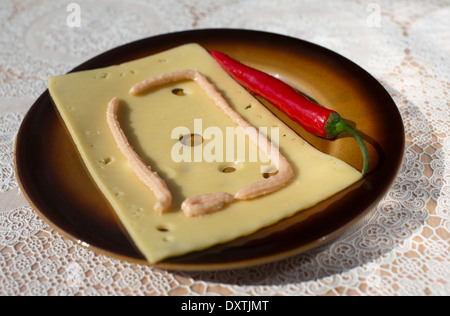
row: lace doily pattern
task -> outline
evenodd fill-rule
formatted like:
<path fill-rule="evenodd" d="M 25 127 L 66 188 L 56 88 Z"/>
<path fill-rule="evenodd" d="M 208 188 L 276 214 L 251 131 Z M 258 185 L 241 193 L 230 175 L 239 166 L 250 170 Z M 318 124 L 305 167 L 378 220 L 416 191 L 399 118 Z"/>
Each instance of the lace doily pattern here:
<path fill-rule="evenodd" d="M 302 38 L 337 51 L 365 68 L 381 82 L 391 95 L 399 108 L 405 124 L 407 144 L 404 159 L 399 176 L 388 193 L 376 207 L 340 237 L 314 250 L 280 261 L 251 268 L 223 271 L 193 272 L 171 272 L 122 261 L 99 255 L 57 233 L 35 213 L 19 190 L 14 173 L 14 147 L 15 137 L 25 113 L 22 108 L 16 111 L 0 109 L 0 295 L 423 295 L 450 295 L 450 100 L 450 80 L 448 70 L 450 51 L 450 4 L 446 1 L 340 1 L 278 0 L 241 1 L 235 0 L 213 1 L 169 0 L 165 1 L 135 0 L 131 2 L 76 0 L 82 10 L 81 28 L 67 28 L 67 4 L 48 0 L 1 0 L 0 5 L 0 104 L 12 104 L 21 98 L 36 98 L 45 90 L 48 77 L 66 72 L 81 62 L 105 50 L 143 37 L 185 29 L 213 27 L 229 27 L 264 30 Z"/>
<path fill-rule="evenodd" d="M 17 180 L 14 173 L 14 149 L 15 136 L 19 128 L 23 115 L 20 113 L 9 113 L 0 117 L 0 193 L 6 192 L 12 188 L 16 188 L 18 185 Z"/>

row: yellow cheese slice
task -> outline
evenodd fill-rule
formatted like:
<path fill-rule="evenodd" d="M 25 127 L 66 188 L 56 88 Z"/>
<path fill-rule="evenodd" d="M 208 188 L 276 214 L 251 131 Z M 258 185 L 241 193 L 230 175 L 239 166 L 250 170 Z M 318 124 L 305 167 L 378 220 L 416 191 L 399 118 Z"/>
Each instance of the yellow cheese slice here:
<path fill-rule="evenodd" d="M 116 212 L 132 240 L 149 262 L 156 263 L 165 259 L 200 250 L 250 234 L 314 205 L 361 179 L 361 173 L 339 160 L 316 150 L 302 139 L 269 111 L 244 89 L 226 74 L 202 47 L 196 44 L 188 44 L 152 56 L 115 66 L 54 77 L 49 80 L 49 90 L 57 108 L 73 139 L 88 171 Z M 205 94 L 195 82 L 183 81 L 160 86 L 138 96 L 129 95 L 129 89 L 140 81 L 165 73 L 184 69 L 194 69 L 205 75 L 225 97 L 232 108 L 251 124 L 258 128 L 265 127 L 273 142 L 279 143 L 280 152 L 289 160 L 295 172 L 295 179 L 283 189 L 263 197 L 246 201 L 235 201 L 218 212 L 201 217 L 191 218 L 185 216 L 180 210 L 181 203 L 187 198 L 204 193 L 226 192 L 234 194 L 245 185 L 262 180 L 270 165 L 262 155 L 255 161 L 250 161 L 249 156 L 259 149 L 246 139 L 246 157 L 237 157 L 239 135 L 235 135 L 235 154 L 225 149 L 228 139 L 223 139 L 223 153 L 218 148 L 217 134 L 204 135 L 205 131 L 222 131 L 225 138 L 227 129 L 234 131 L 235 125 Z M 126 159 L 117 147 L 106 121 L 106 112 L 109 101 L 115 96 L 121 100 L 118 119 L 130 143 L 142 159 L 164 179 L 173 195 L 173 206 L 170 212 L 159 216 L 153 209 L 155 199 L 152 193 L 132 172 Z M 203 136 L 198 145 L 184 144 L 191 133 Z M 193 148 L 190 163 L 187 154 L 180 162 L 180 153 Z M 211 162 L 206 153 L 214 154 L 215 159 Z M 194 149 L 200 147 L 200 156 L 195 156 Z M 184 137 L 179 136 L 176 131 L 186 131 Z"/>

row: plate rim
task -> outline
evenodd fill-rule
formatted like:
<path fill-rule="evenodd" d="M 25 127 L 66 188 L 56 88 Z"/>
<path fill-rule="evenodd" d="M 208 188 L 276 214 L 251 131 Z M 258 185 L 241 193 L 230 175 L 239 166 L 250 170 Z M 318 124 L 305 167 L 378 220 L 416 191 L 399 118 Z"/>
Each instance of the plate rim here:
<path fill-rule="evenodd" d="M 102 254 L 117 259 L 169 270 L 188 271 L 226 270 L 237 268 L 244 268 L 276 261 L 313 249 L 339 236 L 353 225 L 379 202 L 390 189 L 397 177 L 402 165 L 406 143 L 404 125 L 397 107 L 391 96 L 378 80 L 360 66 L 336 52 L 322 46 L 297 38 L 281 34 L 255 30 L 219 28 L 208 28 L 173 32 L 152 36 L 118 46 L 89 59 L 72 69 L 67 73 L 90 69 L 90 65 L 95 64 L 111 55 L 121 55 L 121 51 L 139 46 L 149 41 L 172 37 L 184 37 L 189 38 L 196 35 L 206 37 L 210 34 L 224 33 L 233 34 L 244 34 L 282 38 L 304 45 L 309 45 L 343 60 L 361 71 L 377 83 L 382 90 L 387 94 L 394 105 L 399 121 L 402 132 L 401 139 L 401 145 L 398 151 L 397 161 L 393 163 L 394 171 L 381 193 L 371 201 L 370 206 L 359 212 L 357 216 L 337 229 L 316 241 L 275 254 L 251 259 L 245 259 L 233 262 L 219 263 L 188 264 L 177 262 L 178 259 L 186 256 L 175 257 L 175 262 L 170 258 L 159 263 L 150 263 L 144 259 L 134 258 L 107 250 L 90 244 L 86 244 L 76 236 L 61 228 L 46 216 L 36 205 L 33 198 L 29 195 L 24 182 L 18 162 L 18 152 L 24 127 L 40 105 L 40 101 L 49 96 L 48 89 L 41 94 L 25 115 L 17 133 L 14 148 L 14 169 L 20 189 L 30 205 L 50 226 L 62 235 L 98 254 Z M 363 185 L 364 178 L 354 185 Z M 168 48 L 178 46 L 169 44 Z M 166 49 L 161 47 L 161 51 Z"/>

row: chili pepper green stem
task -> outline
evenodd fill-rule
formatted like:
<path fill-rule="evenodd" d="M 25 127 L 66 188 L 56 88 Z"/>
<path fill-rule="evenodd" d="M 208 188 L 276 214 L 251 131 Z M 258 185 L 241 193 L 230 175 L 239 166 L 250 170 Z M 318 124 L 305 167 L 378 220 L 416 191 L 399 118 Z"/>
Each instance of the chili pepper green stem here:
<path fill-rule="evenodd" d="M 367 148 L 365 144 L 355 129 L 345 122 L 344 121 L 340 121 L 336 123 L 335 127 L 338 134 L 342 132 L 346 131 L 352 135 L 356 140 L 362 152 L 364 162 L 362 170 L 362 174 L 365 176 L 368 172 L 369 166 L 369 154 Z"/>

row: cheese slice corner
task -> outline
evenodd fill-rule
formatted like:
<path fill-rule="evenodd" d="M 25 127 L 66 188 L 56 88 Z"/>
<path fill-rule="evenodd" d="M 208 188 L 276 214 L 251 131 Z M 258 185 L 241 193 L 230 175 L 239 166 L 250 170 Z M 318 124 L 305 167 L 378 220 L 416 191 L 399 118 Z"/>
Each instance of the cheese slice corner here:
<path fill-rule="evenodd" d="M 251 234 L 262 228 L 276 223 L 326 199 L 361 179 L 361 173 L 342 161 L 319 151 L 308 144 L 276 117 L 223 71 L 205 49 L 196 44 L 187 44 L 158 54 L 119 65 L 53 77 L 49 81 L 49 91 L 58 111 L 66 126 L 88 171 L 113 208 L 134 243 L 150 263 L 156 263 L 165 259 L 201 250 Z M 185 217 L 180 208 L 182 201 L 189 197 L 205 193 L 226 192 L 233 194 L 245 185 L 264 179 L 264 168 L 270 167 L 262 156 L 258 161 L 247 161 L 236 156 L 234 160 L 227 159 L 226 146 L 227 140 L 216 139 L 221 135 L 226 137 L 227 131 L 236 127 L 230 119 L 216 107 L 197 84 L 191 81 L 182 81 L 164 85 L 137 96 L 129 95 L 130 88 L 143 80 L 166 73 L 185 69 L 193 69 L 202 73 L 212 82 L 228 101 L 231 107 L 253 126 L 267 130 L 270 136 L 276 132 L 279 149 L 291 164 L 296 178 L 285 187 L 269 195 L 248 201 L 235 201 L 219 212 L 196 218 Z M 106 112 L 109 101 L 117 96 L 121 101 L 118 117 L 123 130 L 134 149 L 165 181 L 173 196 L 173 206 L 170 212 L 160 215 L 152 209 L 156 201 L 152 193 L 136 176 L 131 170 L 127 160 L 117 147 L 106 121 Z M 174 155 L 185 149 L 180 143 L 180 138 L 175 136 L 177 130 L 187 131 L 204 136 L 200 145 L 192 147 L 191 161 L 174 159 Z M 223 143 L 222 159 L 209 160 L 204 157 L 207 150 L 220 158 L 217 145 Z M 258 148 L 248 142 L 246 147 L 250 153 L 257 152 Z M 203 151 L 200 161 L 195 159 L 195 147 Z M 223 131 L 208 137 L 207 131 Z"/>

